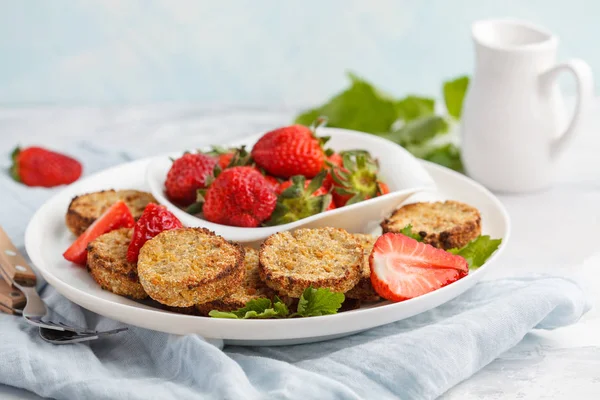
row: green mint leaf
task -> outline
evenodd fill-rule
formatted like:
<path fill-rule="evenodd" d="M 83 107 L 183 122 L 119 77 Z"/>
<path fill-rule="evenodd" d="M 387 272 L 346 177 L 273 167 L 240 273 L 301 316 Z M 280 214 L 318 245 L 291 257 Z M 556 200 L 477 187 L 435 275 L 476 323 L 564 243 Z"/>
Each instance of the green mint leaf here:
<path fill-rule="evenodd" d="M 413 233 L 412 230 L 412 226 L 413 225 L 409 224 L 403 228 L 400 232 L 402 234 L 409 237 L 421 242 L 423 241 L 423 238 L 417 233 Z"/>
<path fill-rule="evenodd" d="M 222 318 L 235 319 L 239 319 L 239 317 L 233 312 L 224 312 L 216 310 L 212 310 L 209 312 L 209 316 L 213 318 Z"/>
<path fill-rule="evenodd" d="M 416 145 L 423 145 L 435 137 L 444 134 L 448 132 L 448 123 L 443 117 L 432 115 L 430 115 L 411 120 L 400 128 L 385 137 L 405 147 Z"/>
<path fill-rule="evenodd" d="M 502 242 L 502 239 L 491 239 L 489 235 L 482 235 L 472 241 L 460 249 L 456 248 L 448 250 L 450 253 L 462 256 L 466 259 L 469 265 L 469 268 L 474 269 L 478 268 L 483 265 L 490 256 L 495 252 Z"/>
<path fill-rule="evenodd" d="M 462 173 L 464 170 L 460 154 L 460 150 L 454 144 L 450 143 L 433 149 L 429 151 L 424 155 L 420 157 L 424 159 L 446 167 Z"/>
<path fill-rule="evenodd" d="M 190 214 L 195 215 L 201 213 L 203 209 L 203 206 L 204 202 L 195 202 L 185 208 L 185 211 Z"/>
<path fill-rule="evenodd" d="M 243 319 L 262 319 L 275 318 L 279 317 L 278 313 L 273 308 L 269 308 L 259 313 L 259 312 L 253 310 L 249 311 L 246 312 L 242 318 Z"/>
<path fill-rule="evenodd" d="M 425 116 L 434 114 L 435 100 L 433 99 L 410 95 L 396 102 L 396 107 L 399 117 L 406 121 L 410 121 Z"/>
<path fill-rule="evenodd" d="M 272 300 L 265 298 L 249 300 L 246 306 L 235 311 L 229 312 L 223 312 L 215 310 L 210 311 L 209 316 L 215 318 L 247 319 L 260 319 L 286 317 L 289 313 L 286 305 L 281 302 L 277 297 L 274 305 L 271 301 Z"/>
<path fill-rule="evenodd" d="M 445 82 L 443 86 L 443 91 L 444 99 L 448 113 L 456 119 L 460 120 L 463 102 L 469 82 L 469 76 L 464 76 L 453 80 Z"/>
<path fill-rule="evenodd" d="M 350 129 L 377 134 L 382 134 L 388 132 L 393 123 L 401 116 L 401 111 L 396 101 L 381 92 L 368 82 L 350 73 L 348 73 L 351 83 L 349 88 L 336 95 L 327 103 L 315 109 L 306 111 L 296 118 L 295 123 L 309 126 L 320 116 L 328 117 L 328 127 L 334 127 Z"/>
<path fill-rule="evenodd" d="M 335 293 L 326 288 L 314 288 L 310 287 L 305 289 L 298 303 L 297 314 L 303 317 L 327 315 L 336 313 L 344 301 L 345 297 L 343 293 Z"/>
<path fill-rule="evenodd" d="M 275 296 L 273 304 L 273 308 L 278 315 L 283 317 L 289 315 L 289 311 L 287 305 L 277 296 Z"/>

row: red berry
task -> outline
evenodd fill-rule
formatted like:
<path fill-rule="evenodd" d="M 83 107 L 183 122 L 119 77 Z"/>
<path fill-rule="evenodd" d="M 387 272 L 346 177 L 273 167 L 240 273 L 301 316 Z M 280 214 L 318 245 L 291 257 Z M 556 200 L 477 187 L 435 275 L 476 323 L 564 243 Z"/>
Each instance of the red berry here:
<path fill-rule="evenodd" d="M 307 126 L 293 125 L 271 131 L 262 136 L 254 146 L 251 153 L 256 164 L 270 174 L 278 177 L 287 178 L 297 175 L 302 175 L 308 178 L 316 176 L 322 168 L 325 158 L 322 143 Z"/>
<path fill-rule="evenodd" d="M 343 159 L 341 155 L 338 153 L 334 153 L 327 157 L 327 161 L 335 166 L 340 167 L 342 167 L 343 163 Z"/>
<path fill-rule="evenodd" d="M 378 182 L 378 191 L 377 196 L 385 195 L 386 194 L 391 193 L 387 184 L 383 182 Z"/>
<path fill-rule="evenodd" d="M 207 177 L 212 176 L 215 165 L 218 163 L 215 158 L 200 153 L 194 154 L 188 153 L 174 161 L 169 171 L 165 182 L 166 194 L 170 200 L 182 206 L 187 206 L 195 202 L 197 197 L 197 190 L 206 188 L 207 184 Z"/>
<path fill-rule="evenodd" d="M 129 228 L 134 226 L 135 221 L 129 209 L 123 200 L 119 200 L 111 206 L 78 237 L 75 241 L 63 254 L 64 258 L 74 263 L 81 265 L 85 265 L 87 260 L 87 248 L 88 244 L 100 236 L 113 230 L 121 228 Z"/>
<path fill-rule="evenodd" d="M 225 169 L 230 163 L 234 155 L 233 151 L 232 153 L 227 153 L 218 155 L 218 163 L 221 169 Z"/>
<path fill-rule="evenodd" d="M 456 281 L 468 274 L 468 265 L 466 260 L 462 257 L 420 242 L 401 234 L 393 233 L 386 233 L 378 238 L 370 255 L 371 279 L 373 287 L 380 296 L 391 301 L 401 301 L 413 298 L 430 292 Z"/>
<path fill-rule="evenodd" d="M 127 260 L 132 263 L 137 262 L 139 252 L 143 245 L 149 240 L 153 238 L 160 233 L 167 230 L 182 228 L 183 226 L 179 219 L 163 206 L 150 203 L 146 207 L 138 220 L 135 224 L 131 242 L 128 249 L 127 256 Z"/>
<path fill-rule="evenodd" d="M 75 159 L 68 156 L 39 147 L 30 147 L 23 149 L 17 148 L 12 152 L 13 165 L 11 168 L 11 174 L 14 179 L 28 186 L 52 187 L 65 184 L 69 184 L 77 180 L 82 175 L 82 165 Z"/>
<path fill-rule="evenodd" d="M 276 205 L 277 197 L 267 179 L 253 167 L 233 167 L 223 171 L 210 186 L 206 194 L 203 207 L 204 217 L 209 221 L 225 225 L 245 227 L 257 227 L 263 222 L 269 219 Z"/>

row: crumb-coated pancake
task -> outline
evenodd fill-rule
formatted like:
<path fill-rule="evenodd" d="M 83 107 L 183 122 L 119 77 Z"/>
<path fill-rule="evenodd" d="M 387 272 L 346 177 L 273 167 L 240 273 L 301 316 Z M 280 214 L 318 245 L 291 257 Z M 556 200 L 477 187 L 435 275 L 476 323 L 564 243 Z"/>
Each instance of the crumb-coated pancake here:
<path fill-rule="evenodd" d="M 123 229 L 114 230 L 98 237 L 88 245 L 88 249 L 87 268 L 94 280 L 104 289 L 116 294 L 137 299 L 145 299 L 147 295 L 139 281 L 138 277 L 136 264 L 128 262 L 126 258 L 127 251 L 131 238 L 133 229 L 129 228 L 121 228 Z"/>
<path fill-rule="evenodd" d="M 162 232 L 144 244 L 140 251 L 138 261 L 138 274 L 142 285 L 150 297 L 163 304 L 173 307 L 187 307 L 219 299 L 231 293 L 233 289 L 240 285 L 244 276 L 244 249 L 238 244 L 232 243 L 204 228 L 181 228 Z"/>
<path fill-rule="evenodd" d="M 345 296 L 350 299 L 354 299 L 367 302 L 378 301 L 380 298 L 373 288 L 370 277 L 371 273 L 369 258 L 370 255 L 377 237 L 373 235 L 365 234 L 353 234 L 363 249 L 363 260 L 361 268 L 361 277 L 358 283 L 352 289 L 345 293 Z"/>
<path fill-rule="evenodd" d="M 424 242 L 445 250 L 462 247 L 478 237 L 481 233 L 481 217 L 479 211 L 473 207 L 457 201 L 448 200 L 443 202 L 425 202 L 409 204 L 402 207 L 393 212 L 391 216 L 382 222 L 381 226 L 384 232 L 399 232 L 408 225 L 412 225 L 412 232 L 421 236 Z"/>
<path fill-rule="evenodd" d="M 356 285 L 360 278 L 363 259 L 363 252 L 362 248 L 354 237 L 343 229 L 326 227 L 314 229 L 299 229 L 292 232 L 286 231 L 277 233 L 268 237 L 262 245 L 259 256 L 260 264 L 259 270 L 261 277 L 269 287 L 282 294 L 295 298 L 299 298 L 304 290 L 311 286 L 317 288 L 322 287 L 327 288 L 335 292 L 346 292 Z"/>
<path fill-rule="evenodd" d="M 66 216 L 66 224 L 70 231 L 79 236 L 98 218 L 113 204 L 119 200 L 123 200 L 127 205 L 136 221 L 140 217 L 146 206 L 151 202 L 156 203 L 156 201 L 150 193 L 134 190 L 105 190 L 103 191 L 84 194 L 73 198 L 68 208 Z"/>
<path fill-rule="evenodd" d="M 250 247 L 246 247 L 244 261 L 245 276 L 240 285 L 236 287 L 232 293 L 220 299 L 205 303 L 196 305 L 196 309 L 200 315 L 207 315 L 211 310 L 226 311 L 232 311 L 245 306 L 248 301 L 259 298 L 267 298 L 272 299 L 276 293 L 271 289 L 260 279 L 259 270 L 259 258 L 258 251 Z"/>

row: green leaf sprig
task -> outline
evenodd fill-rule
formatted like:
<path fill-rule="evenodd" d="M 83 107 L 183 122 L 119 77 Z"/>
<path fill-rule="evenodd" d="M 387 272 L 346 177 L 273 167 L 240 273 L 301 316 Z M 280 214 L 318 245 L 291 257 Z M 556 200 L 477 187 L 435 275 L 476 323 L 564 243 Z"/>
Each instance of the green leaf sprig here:
<path fill-rule="evenodd" d="M 481 235 L 470 242 L 465 246 L 461 248 L 456 248 L 448 250 L 450 253 L 464 257 L 467 261 L 470 269 L 476 269 L 482 266 L 487 260 L 497 249 L 500 245 L 503 239 L 491 239 L 489 235 Z"/>
<path fill-rule="evenodd" d="M 244 307 L 234 311 L 226 312 L 215 310 L 210 311 L 209 316 L 215 318 L 244 319 L 261 319 L 274 318 L 297 317 L 307 317 L 327 315 L 337 313 L 345 299 L 344 293 L 335 293 L 326 288 L 315 288 L 309 287 L 303 291 L 298 303 L 297 312 L 290 314 L 288 308 L 285 304 L 279 297 L 275 296 L 272 302 L 269 298 L 252 299 Z"/>
<path fill-rule="evenodd" d="M 459 148 L 452 142 L 440 140 L 450 131 L 450 126 L 455 124 L 460 119 L 463 102 L 470 79 L 464 76 L 445 82 L 442 89 L 447 115 L 437 115 L 435 111 L 435 99 L 411 95 L 398 100 L 382 92 L 370 83 L 354 74 L 349 72 L 350 87 L 335 96 L 326 103 L 318 107 L 304 112 L 297 116 L 295 123 L 309 125 L 319 117 L 326 117 L 329 126 L 356 130 L 382 136 L 403 146 L 416 157 L 436 163 L 461 172 L 463 168 Z"/>

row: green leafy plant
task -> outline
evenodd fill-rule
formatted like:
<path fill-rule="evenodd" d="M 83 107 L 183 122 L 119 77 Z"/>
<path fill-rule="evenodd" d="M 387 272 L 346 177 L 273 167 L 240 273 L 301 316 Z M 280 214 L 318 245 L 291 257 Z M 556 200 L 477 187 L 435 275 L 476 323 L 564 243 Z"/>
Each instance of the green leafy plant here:
<path fill-rule="evenodd" d="M 464 76 L 444 83 L 442 90 L 447 113 L 438 116 L 435 111 L 435 99 L 412 95 L 397 100 L 381 91 L 365 80 L 349 72 L 350 87 L 335 96 L 326 103 L 318 107 L 304 112 L 297 117 L 295 123 L 310 125 L 319 117 L 327 117 L 329 126 L 357 130 L 382 136 L 404 147 L 415 156 L 462 172 L 463 166 L 460 157 L 460 150 L 452 141 L 448 134 L 457 123 L 461 115 L 462 105 L 469 81 L 468 77 Z"/>
<path fill-rule="evenodd" d="M 450 253 L 462 256 L 467 260 L 470 269 L 476 269 L 483 265 L 491 255 L 495 252 L 502 242 L 502 239 L 491 239 L 489 235 L 481 235 L 460 249 L 456 248 L 448 250 Z"/>
<path fill-rule="evenodd" d="M 269 298 L 263 298 L 251 300 L 242 308 L 231 312 L 225 312 L 214 310 L 210 311 L 209 316 L 215 318 L 244 319 L 259 319 L 274 318 L 319 316 L 337 313 L 345 299 L 344 293 L 335 293 L 326 288 L 315 288 L 309 287 L 303 291 L 303 293 L 299 300 L 296 313 L 290 314 L 288 308 L 279 297 L 275 296 L 272 302 Z"/>
<path fill-rule="evenodd" d="M 345 299 L 345 295 L 342 293 L 336 293 L 324 288 L 314 288 L 310 287 L 305 289 L 299 300 L 297 312 L 291 316 L 298 316 L 305 317 L 335 314 L 341 306 Z"/>
<path fill-rule="evenodd" d="M 402 234 L 418 241 L 422 243 L 423 239 L 419 234 L 415 233 L 412 232 L 412 226 L 413 225 L 409 224 L 403 228 L 400 232 Z"/>
<path fill-rule="evenodd" d="M 262 298 L 250 300 L 243 308 L 230 312 L 225 312 L 214 310 L 210 311 L 209 316 L 216 318 L 245 319 L 255 319 L 276 318 L 287 317 L 289 313 L 287 306 L 276 296 L 273 301 L 267 298 Z"/>

